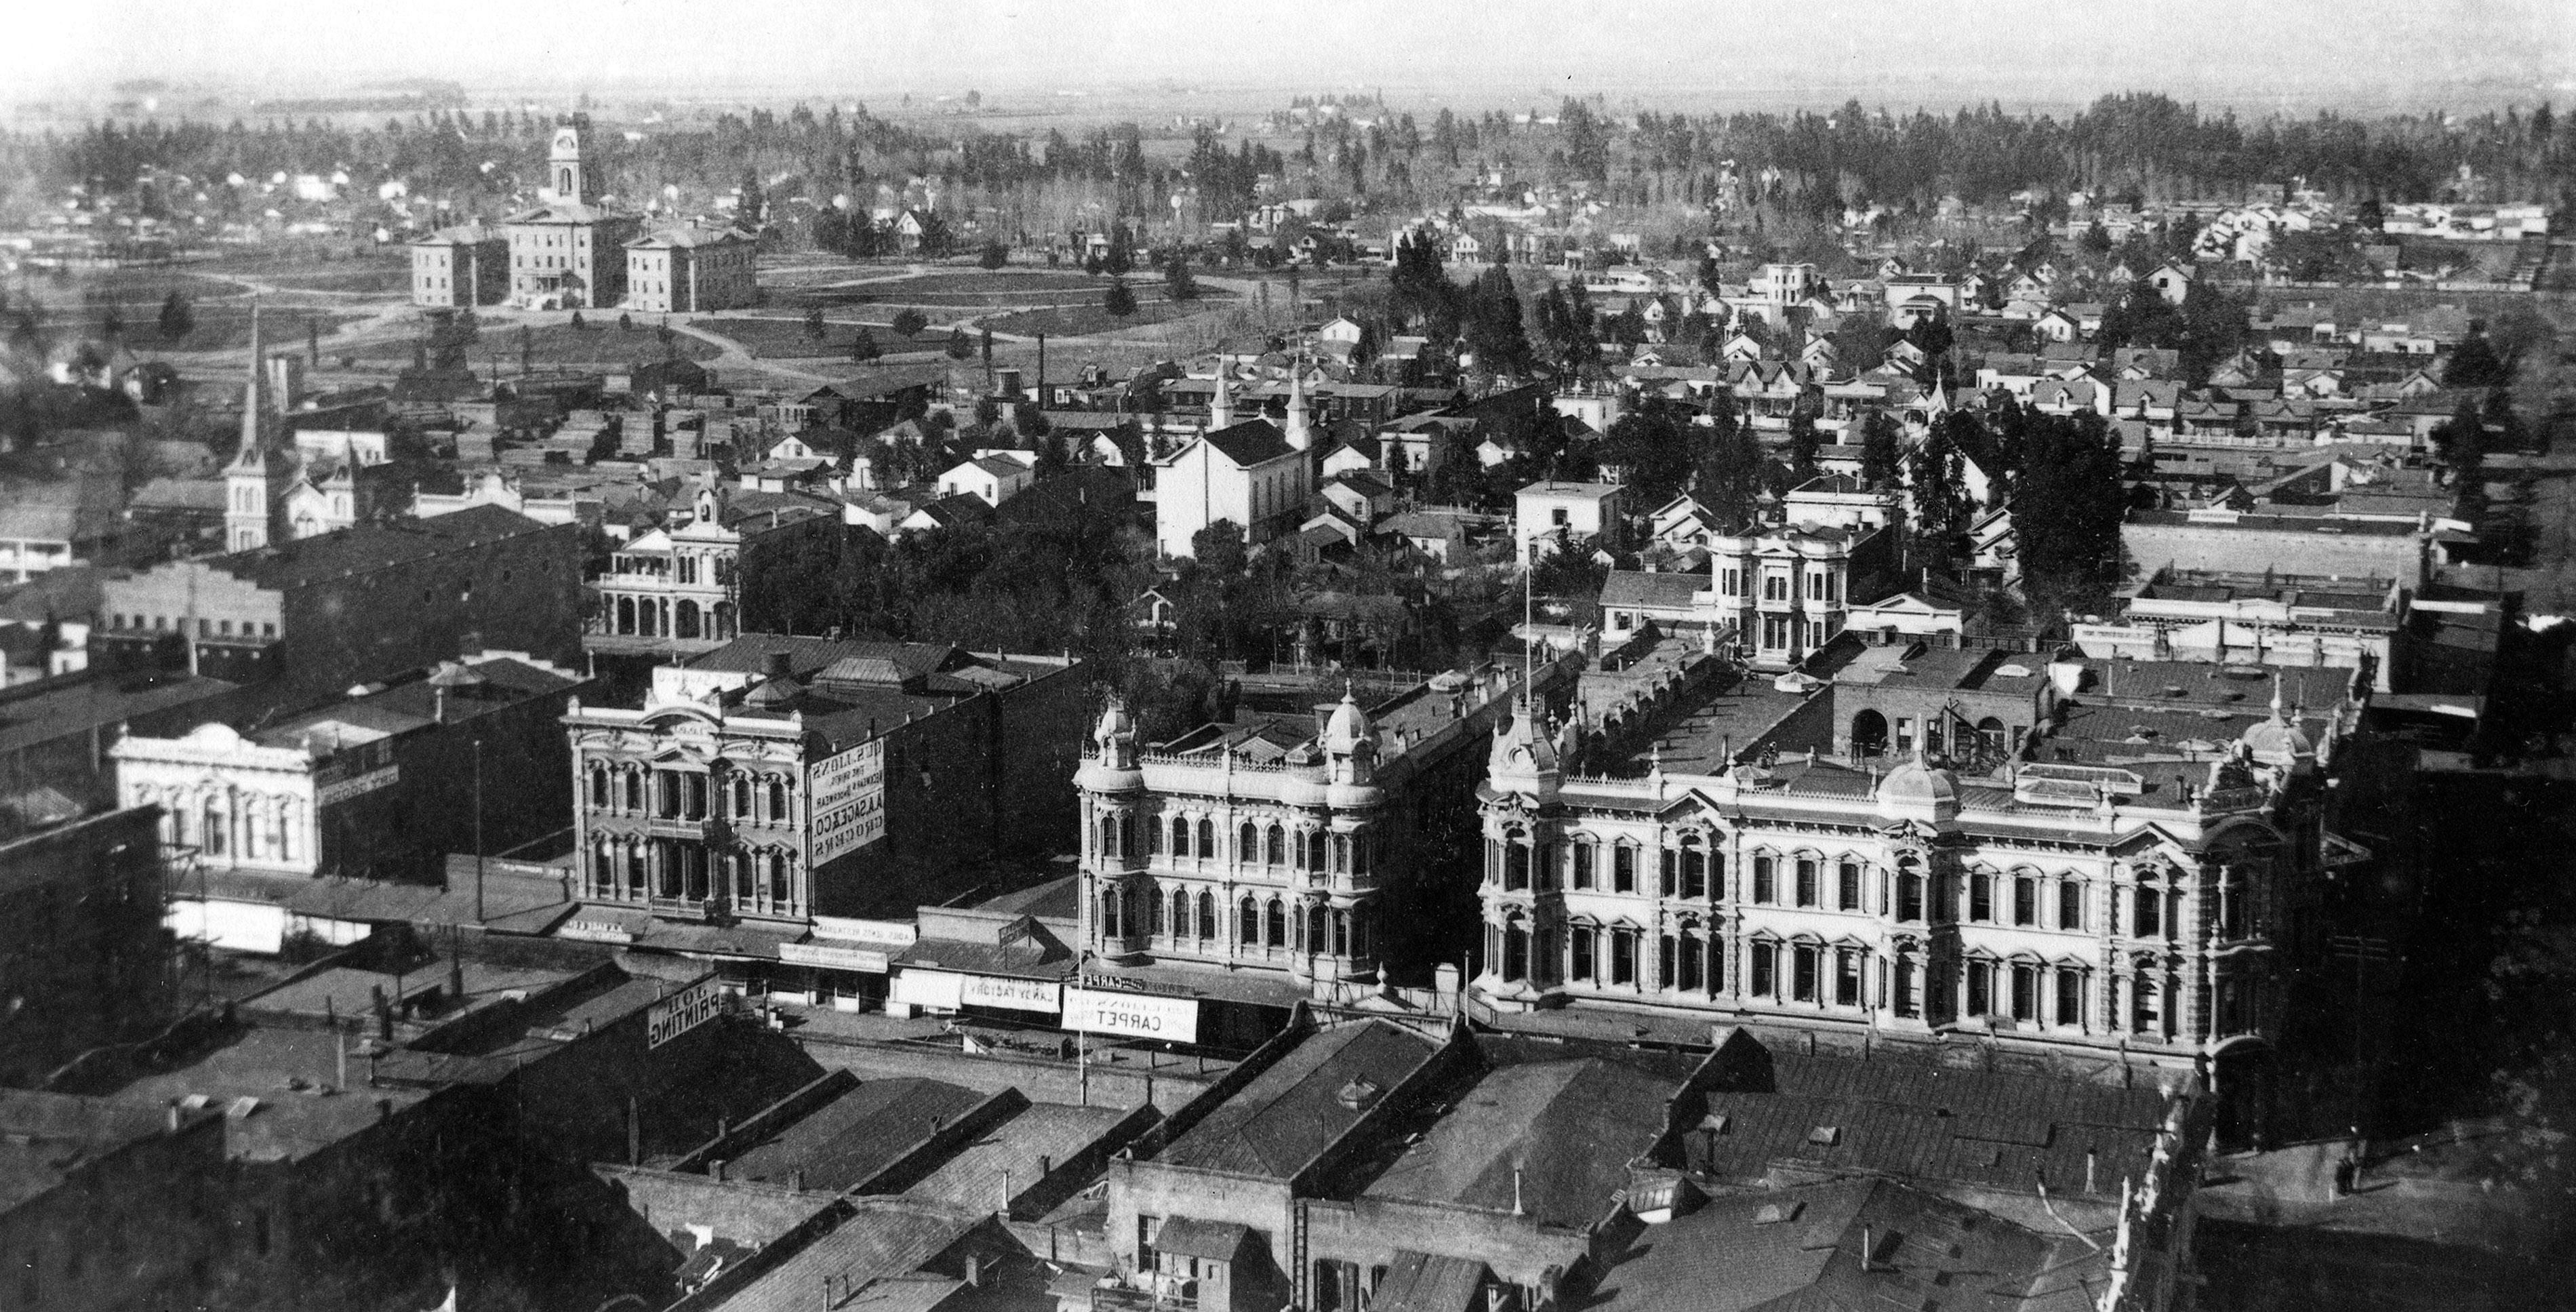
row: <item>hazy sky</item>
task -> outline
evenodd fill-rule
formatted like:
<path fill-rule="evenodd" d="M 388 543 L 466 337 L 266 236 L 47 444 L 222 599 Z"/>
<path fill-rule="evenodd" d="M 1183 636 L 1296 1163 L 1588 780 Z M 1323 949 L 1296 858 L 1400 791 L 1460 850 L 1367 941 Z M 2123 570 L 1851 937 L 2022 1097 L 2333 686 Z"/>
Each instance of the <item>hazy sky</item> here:
<path fill-rule="evenodd" d="M 1563 90 L 1752 93 L 1791 87 L 1845 91 L 1900 107 L 1973 98 L 2080 99 L 2101 91 L 2159 86 L 2240 105 L 2295 101 L 2489 103 L 2519 87 L 2529 96 L 2576 93 L 2576 3 L 2563 0 L 2019 0 L 1944 5 L 1924 0 L 1606 0 L 1248 0 L 356 0 L 96 0 L 21 6 L 0 49 L 0 83 L 40 94 L 144 77 L 300 92 L 398 76 L 453 79 L 471 84 L 622 91 L 815 91 L 862 98 L 904 91 L 1020 91 L 1160 82 L 1315 89 L 1379 84 L 1501 101 Z"/>

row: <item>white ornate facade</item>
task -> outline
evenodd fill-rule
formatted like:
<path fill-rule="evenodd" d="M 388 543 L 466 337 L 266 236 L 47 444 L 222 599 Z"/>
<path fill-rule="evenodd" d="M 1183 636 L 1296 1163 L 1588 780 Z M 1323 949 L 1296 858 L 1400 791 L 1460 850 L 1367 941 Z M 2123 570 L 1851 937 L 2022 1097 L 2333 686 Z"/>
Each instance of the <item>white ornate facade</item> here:
<path fill-rule="evenodd" d="M 733 915 L 796 920 L 811 915 L 807 735 L 803 716 L 764 690 L 751 675 L 658 668 L 652 692 L 639 710 L 573 705 L 567 715 L 577 792 L 576 835 L 582 900 L 694 919 Z"/>
<path fill-rule="evenodd" d="M 321 844 L 314 827 L 321 767 L 333 757 L 332 748 L 261 746 L 221 723 L 207 723 L 176 739 L 124 738 L 112 746 L 120 807 L 161 806 L 163 842 L 195 848 L 200 869 L 312 876 L 318 873 Z"/>
<path fill-rule="evenodd" d="M 2100 766 L 2021 764 L 2012 779 L 1968 780 L 1918 759 L 1885 774 L 1810 761 L 1770 769 L 1740 761 L 1714 775 L 1665 774 L 1657 761 L 1639 778 L 1566 777 L 1546 736 L 1523 719 L 1496 740 L 1483 806 L 1487 847 L 1480 995 L 1501 1009 L 1610 1005 L 1933 1040 L 1970 1035 L 2007 1049 L 2071 1050 L 2181 1068 L 2276 1038 L 2283 984 L 2277 961 L 2314 886 L 2319 848 L 2317 751 L 2279 712 L 2218 759 L 2156 777 Z"/>
<path fill-rule="evenodd" d="M 595 582 L 601 602 L 592 630 L 597 634 L 663 639 L 691 645 L 684 650 L 708 650 L 738 636 L 738 572 L 743 535 L 725 523 L 726 492 L 710 475 L 695 490 L 690 517 L 683 523 L 649 532 L 622 546 L 613 556 L 609 570 Z"/>

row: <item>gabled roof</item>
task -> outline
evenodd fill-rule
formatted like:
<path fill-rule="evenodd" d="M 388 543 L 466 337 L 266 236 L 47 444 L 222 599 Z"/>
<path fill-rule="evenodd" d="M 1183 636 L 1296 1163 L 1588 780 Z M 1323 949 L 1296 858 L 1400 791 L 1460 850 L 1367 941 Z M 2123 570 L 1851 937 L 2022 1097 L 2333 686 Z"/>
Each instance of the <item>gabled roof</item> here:
<path fill-rule="evenodd" d="M 688 224 L 655 232 L 625 243 L 625 249 L 665 249 L 748 244 L 753 238 L 737 230 L 709 228 L 693 224 Z"/>
<path fill-rule="evenodd" d="M 1164 1150 L 1158 1160 L 1184 1167 L 1285 1180 L 1301 1172 L 1359 1119 L 1363 1111 L 1430 1060 L 1437 1047 L 1430 1039 L 1385 1021 L 1366 1021 L 1311 1033 Z M 1365 1099 L 1345 1097 L 1354 1088 L 1367 1091 Z"/>
<path fill-rule="evenodd" d="M 1624 607 L 1675 610 L 1690 609 L 1695 594 L 1707 590 L 1708 579 L 1704 574 L 1693 573 L 1614 570 L 1607 573 L 1599 598 L 1599 604 L 1605 608 Z"/>
<path fill-rule="evenodd" d="M 1297 454 L 1297 449 L 1289 445 L 1280 429 L 1265 419 L 1252 419 L 1209 432 L 1200 440 L 1214 451 L 1240 468 L 1249 468 Z"/>

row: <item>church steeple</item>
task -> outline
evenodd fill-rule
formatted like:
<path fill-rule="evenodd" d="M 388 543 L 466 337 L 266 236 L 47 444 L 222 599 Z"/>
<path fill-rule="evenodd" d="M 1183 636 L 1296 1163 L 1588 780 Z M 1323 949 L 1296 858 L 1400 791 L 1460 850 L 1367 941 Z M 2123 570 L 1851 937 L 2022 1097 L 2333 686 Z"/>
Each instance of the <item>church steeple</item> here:
<path fill-rule="evenodd" d="M 1292 365 L 1289 397 L 1287 403 L 1285 437 L 1289 446 L 1300 451 L 1308 450 L 1312 440 L 1308 403 L 1303 380 L 1303 359 Z"/>
<path fill-rule="evenodd" d="M 242 551 L 267 546 L 271 542 L 276 489 L 271 486 L 272 476 L 283 472 L 274 466 L 272 409 L 267 392 L 267 369 L 257 299 L 251 306 L 250 355 L 237 454 L 226 472 L 227 498 L 224 539 L 227 551 Z"/>
<path fill-rule="evenodd" d="M 1210 422 L 1211 431 L 1231 426 L 1233 422 L 1233 408 L 1229 371 L 1221 352 L 1216 375 L 1216 389 L 1211 407 Z"/>

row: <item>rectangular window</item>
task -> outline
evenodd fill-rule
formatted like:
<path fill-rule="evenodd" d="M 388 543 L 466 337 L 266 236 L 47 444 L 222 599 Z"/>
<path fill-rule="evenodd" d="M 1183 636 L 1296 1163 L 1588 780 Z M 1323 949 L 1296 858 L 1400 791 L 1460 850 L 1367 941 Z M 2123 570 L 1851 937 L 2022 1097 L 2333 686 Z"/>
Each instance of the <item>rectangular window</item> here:
<path fill-rule="evenodd" d="M 1755 996 L 1768 998 L 1776 997 L 1776 944 L 1758 943 L 1752 948 L 1750 992 Z"/>
<path fill-rule="evenodd" d="M 1819 979 L 1819 949 L 1809 946 L 1799 946 L 1794 951 L 1793 998 L 1800 1002 L 1814 1002 L 1818 999 Z"/>
<path fill-rule="evenodd" d="M 1571 978 L 1578 981 L 1590 982 L 1595 979 L 1595 931 L 1577 926 L 1569 932 Z"/>
<path fill-rule="evenodd" d="M 2160 890 L 2142 887 L 2135 890 L 2134 936 L 2142 938 L 2160 937 L 2162 933 L 2162 896 Z"/>
<path fill-rule="evenodd" d="M 2013 923 L 2018 926 L 2033 926 L 2037 924 L 2037 881 L 2031 877 L 2021 876 L 2013 880 Z"/>
<path fill-rule="evenodd" d="M 1893 750 L 1898 756 L 1907 755 L 1912 752 L 1914 744 L 1914 720 L 1909 717 L 1899 717 L 1894 721 L 1895 731 Z"/>
<path fill-rule="evenodd" d="M 1679 942 L 1679 961 L 1677 978 L 1673 983 L 1673 987 L 1688 990 L 1698 990 L 1704 988 L 1703 944 L 1696 938 L 1685 935 Z"/>
<path fill-rule="evenodd" d="M 1976 873 L 1971 875 L 1969 918 L 1975 922 L 1990 922 L 1994 919 L 1993 896 L 1993 876 L 1985 873 Z"/>
<path fill-rule="evenodd" d="M 1775 879 L 1776 859 L 1768 854 L 1754 857 L 1754 886 L 1753 901 L 1763 904 L 1773 904 L 1776 899 Z"/>
<path fill-rule="evenodd" d="M 1802 857 L 1796 863 L 1796 904 L 1801 907 L 1813 907 L 1818 905 L 1819 887 L 1819 874 L 1816 861 Z"/>
<path fill-rule="evenodd" d="M 1611 933 L 1612 949 L 1612 984 L 1620 986 L 1629 986 L 1634 984 L 1636 976 L 1636 936 L 1633 931 L 1618 930 Z"/>
<path fill-rule="evenodd" d="M 2084 928 L 2083 906 L 2084 890 L 2082 883 L 2072 879 L 2061 881 L 2058 887 L 2058 927 L 2062 930 L 2079 931 Z"/>
<path fill-rule="evenodd" d="M 1894 1009 L 1898 1017 L 1912 1019 L 1919 1015 L 1919 1005 L 1915 989 L 1914 968 L 1911 963 L 1901 962 L 1894 971 L 1895 997 Z"/>
<path fill-rule="evenodd" d="M 1591 890 L 1594 886 L 1593 862 L 1595 850 L 1594 845 L 1588 842 L 1578 842 L 1572 848 L 1572 887 L 1577 890 Z"/>
<path fill-rule="evenodd" d="M 1862 879 L 1861 868 L 1857 862 L 1844 861 L 1839 868 L 1837 909 L 1847 912 L 1856 912 L 1862 910 Z"/>
<path fill-rule="evenodd" d="M 2012 968 L 2011 1014 L 2016 1021 L 2028 1023 L 2037 1020 L 2038 968 L 2027 965 L 2017 965 Z"/>
<path fill-rule="evenodd" d="M 1613 891 L 1619 893 L 1634 893 L 1636 884 L 1636 865 L 1637 849 L 1631 845 L 1623 843 L 1614 848 Z"/>
<path fill-rule="evenodd" d="M 1986 962 L 1969 962 L 1966 975 L 1966 1010 L 1970 1016 L 1984 1016 L 1992 1011 L 1991 1001 L 1992 965 Z"/>
<path fill-rule="evenodd" d="M 1860 1004 L 1861 988 L 1861 956 L 1854 949 L 1838 949 L 1836 955 L 1835 1003 L 1845 1007 L 1856 1007 Z"/>
<path fill-rule="evenodd" d="M 2084 992 L 2082 971 L 2064 967 L 2056 972 L 2057 995 L 2056 1022 L 2062 1026 L 2081 1026 L 2084 1022 Z"/>
<path fill-rule="evenodd" d="M 1674 936 L 1668 934 L 1659 936 L 1658 977 L 1659 986 L 1668 990 L 1681 987 L 1677 974 L 1678 965 L 1677 956 L 1678 945 Z"/>

